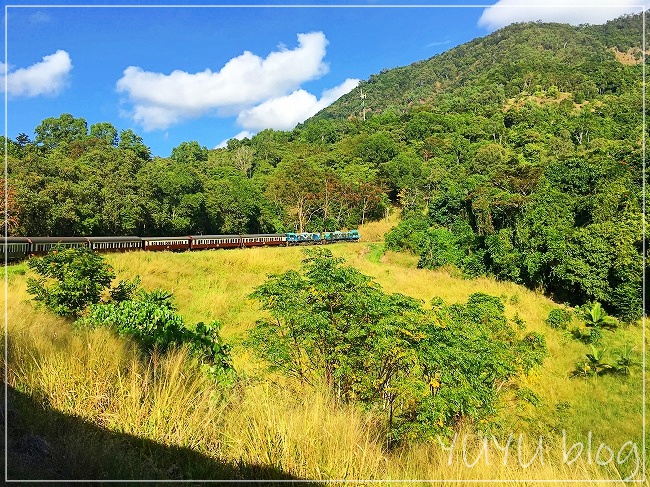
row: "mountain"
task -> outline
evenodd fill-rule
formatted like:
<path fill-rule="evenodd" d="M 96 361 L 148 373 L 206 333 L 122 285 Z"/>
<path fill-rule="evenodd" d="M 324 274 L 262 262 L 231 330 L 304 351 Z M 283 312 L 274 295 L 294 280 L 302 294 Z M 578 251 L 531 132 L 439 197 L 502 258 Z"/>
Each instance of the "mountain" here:
<path fill-rule="evenodd" d="M 602 25 L 587 25 L 576 27 L 566 24 L 544 23 L 523 23 L 513 24 L 484 37 L 473 40 L 426 60 L 415 62 L 408 66 L 383 71 L 362 82 L 357 88 L 317 114 L 314 119 L 344 118 L 359 115 L 361 109 L 360 90 L 365 94 L 365 106 L 369 114 L 380 113 L 389 108 L 401 112 L 422 105 L 445 105 L 452 98 L 473 96 L 473 100 L 467 102 L 486 109 L 502 104 L 523 92 L 530 92 L 555 86 L 562 92 L 573 92 L 579 100 L 609 93 L 616 93 L 639 82 L 642 39 L 642 20 L 639 14 L 625 16 Z M 472 88 L 480 88 L 479 94 Z"/>

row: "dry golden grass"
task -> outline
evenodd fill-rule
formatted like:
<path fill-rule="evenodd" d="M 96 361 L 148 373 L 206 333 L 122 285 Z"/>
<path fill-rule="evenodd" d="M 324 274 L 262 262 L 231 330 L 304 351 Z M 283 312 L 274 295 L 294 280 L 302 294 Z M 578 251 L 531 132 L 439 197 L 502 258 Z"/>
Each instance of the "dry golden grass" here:
<path fill-rule="evenodd" d="M 360 237 L 360 242 L 379 242 L 384 240 L 384 235 L 391 229 L 399 223 L 400 215 L 400 210 L 393 208 L 389 214 L 384 218 L 378 221 L 369 222 L 359 227 Z"/>
<path fill-rule="evenodd" d="M 617 476 L 583 457 L 570 467 L 561 460 L 557 436 L 545 443 L 549 449 L 543 465 L 537 460 L 528 468 L 519 467 L 515 449 L 504 466 L 503 453 L 491 448 L 489 464 L 482 460 L 468 468 L 479 452 L 476 440 L 470 441 L 465 460 L 457 449 L 452 462 L 436 441 L 386 452 L 375 417 L 350 406 L 339 405 L 321 388 L 311 388 L 284 381 L 277 385 L 264 376 L 250 352 L 237 344 L 261 314 L 257 304 L 247 298 L 255 287 L 263 282 L 267 274 L 298 268 L 303 255 L 300 248 L 265 248 L 176 254 L 139 252 L 106 256 L 121 278 L 142 277 L 143 287 L 173 289 L 179 310 L 190 322 L 217 319 L 224 323 L 223 334 L 234 347 L 236 367 L 251 377 L 228 394 L 226 402 L 218 399 L 214 386 L 182 350 L 144 360 L 133 345 L 104 330 L 73 331 L 69 323 L 34 308 L 25 290 L 25 276 L 13 272 L 9 281 L 9 364 L 8 384 L 36 398 L 45 398 L 50 408 L 86 419 L 104 428 L 152 440 L 161 444 L 187 447 L 215 458 L 274 466 L 295 477 L 311 479 L 442 479 L 465 480 L 495 479 L 509 481 L 508 485 L 530 485 L 530 479 L 603 479 Z M 437 295 L 447 302 L 463 302 L 475 291 L 504 297 L 508 317 L 516 313 L 527 323 L 527 329 L 543 332 L 547 337 L 550 355 L 543 368 L 528 378 L 526 384 L 542 398 L 541 406 L 522 410 L 503 403 L 501 412 L 506 428 L 529 433 L 528 439 L 549 433 L 550 426 L 566 427 L 572 437 L 586 441 L 586 433 L 592 430 L 595 442 L 606 441 L 616 452 L 627 439 L 641 443 L 640 378 L 569 379 L 568 374 L 586 347 L 547 327 L 543 322 L 554 303 L 544 296 L 513 284 L 487 279 L 463 280 L 447 272 L 416 269 L 416 257 L 387 252 L 376 261 L 368 258 L 377 249 L 362 243 L 327 247 L 366 274 L 373 276 L 387 292 L 400 292 L 428 302 Z M 616 332 L 617 343 L 639 340 L 640 330 L 634 327 Z M 556 405 L 566 400 L 570 405 L 566 424 L 556 423 Z"/>

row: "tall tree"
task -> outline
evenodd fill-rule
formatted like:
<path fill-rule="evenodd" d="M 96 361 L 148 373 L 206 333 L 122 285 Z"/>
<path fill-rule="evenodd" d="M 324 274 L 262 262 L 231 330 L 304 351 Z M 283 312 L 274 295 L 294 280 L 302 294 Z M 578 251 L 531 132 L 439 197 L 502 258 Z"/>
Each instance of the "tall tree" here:
<path fill-rule="evenodd" d="M 74 141 L 81 140 L 87 136 L 88 130 L 86 120 L 82 118 L 76 118 L 71 115 L 66 113 L 56 118 L 52 117 L 44 120 L 35 128 L 35 142 L 42 145 L 47 149 L 52 149 L 62 144 L 68 144 Z"/>

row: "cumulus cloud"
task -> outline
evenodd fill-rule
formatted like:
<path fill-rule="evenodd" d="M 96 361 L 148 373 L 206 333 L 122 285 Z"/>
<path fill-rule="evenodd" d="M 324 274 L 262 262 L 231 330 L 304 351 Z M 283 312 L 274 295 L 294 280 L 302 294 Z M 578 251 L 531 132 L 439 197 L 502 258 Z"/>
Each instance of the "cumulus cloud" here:
<path fill-rule="evenodd" d="M 295 91 L 287 96 L 277 97 L 266 101 L 250 109 L 242 111 L 236 120 L 242 127 L 252 130 L 261 130 L 267 128 L 271 128 L 279 130 L 289 130 L 313 115 L 356 87 L 359 83 L 359 79 L 346 79 L 342 84 L 331 89 L 323 91 L 321 98 L 317 99 L 314 95 L 302 89 Z"/>
<path fill-rule="evenodd" d="M 129 66 L 117 83 L 118 92 L 126 93 L 133 106 L 131 116 L 146 130 L 164 129 L 184 119 L 195 118 L 213 112 L 223 115 L 237 114 L 244 109 L 269 99 L 283 96 L 299 88 L 302 83 L 320 77 L 328 71 L 328 65 L 323 61 L 328 41 L 322 32 L 298 34 L 298 47 L 292 50 L 283 46 L 263 59 L 248 51 L 230 60 L 216 73 L 209 69 L 193 74 L 178 70 L 168 74 L 144 71 L 141 67 Z"/>
<path fill-rule="evenodd" d="M 485 9 L 478 22 L 479 26 L 494 30 L 516 22 L 535 21 L 540 20 L 550 22 L 568 23 L 575 25 L 587 23 L 592 24 L 601 24 L 625 14 L 636 13 L 643 9 L 639 6 L 644 2 L 639 0 L 573 0 L 569 2 L 565 0 L 548 0 L 531 2 L 527 0 L 499 0 L 496 4 Z"/>
<path fill-rule="evenodd" d="M 6 77 L 7 91 L 10 96 L 16 96 L 33 97 L 41 95 L 57 95 L 68 85 L 68 76 L 73 67 L 69 54 L 63 50 L 58 50 L 53 54 L 44 56 L 41 61 L 34 64 L 26 68 L 21 68 L 13 70 L 2 64 L 2 81 L 1 85 L 3 91 L 5 84 L 5 72 L 7 72 Z"/>
<path fill-rule="evenodd" d="M 228 139 L 226 139 L 221 142 L 216 146 L 214 147 L 215 149 L 224 148 L 226 147 L 229 140 L 234 139 L 241 140 L 245 138 L 251 138 L 255 135 L 253 132 L 247 131 L 246 130 L 240 132 L 236 135 Z"/>

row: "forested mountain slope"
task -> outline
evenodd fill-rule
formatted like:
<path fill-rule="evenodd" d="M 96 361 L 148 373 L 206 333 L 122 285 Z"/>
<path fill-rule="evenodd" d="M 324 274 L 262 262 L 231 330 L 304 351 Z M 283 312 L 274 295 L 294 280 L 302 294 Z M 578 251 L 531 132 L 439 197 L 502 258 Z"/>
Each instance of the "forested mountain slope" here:
<path fill-rule="evenodd" d="M 626 68 L 616 59 L 621 59 L 621 53 L 629 53 L 629 62 L 641 63 L 642 27 L 641 16 L 625 16 L 605 25 L 575 27 L 565 24 L 537 23 L 513 24 L 485 37 L 476 39 L 426 60 L 416 62 L 408 66 L 383 71 L 362 82 L 360 86 L 317 114 L 315 119 L 339 118 L 357 114 L 361 109 L 359 88 L 364 91 L 366 109 L 370 113 L 380 113 L 389 107 L 403 112 L 422 104 L 434 105 L 447 110 L 470 110 L 476 113 L 483 113 L 502 108 L 508 98 L 516 96 L 522 92 L 533 92 L 555 86 L 561 91 L 572 92 L 577 102 L 607 93 L 619 93 L 623 89 L 636 85 L 640 71 Z"/>
<path fill-rule="evenodd" d="M 386 238 L 390 247 L 418 252 L 421 267 L 457 266 L 468 277 L 487 273 L 547 291 L 559 299 L 577 303 L 596 299 L 625 320 L 637 319 L 641 311 L 642 147 L 642 109 L 641 16 L 622 17 L 603 26 L 573 26 L 541 23 L 515 24 L 425 61 L 379 73 L 322 112 L 290 132 L 266 130 L 245 141 L 232 140 L 225 149 L 209 150 L 194 141 L 181 143 L 168 158 L 152 157 L 142 138 L 128 129 L 119 134 L 111 124 L 87 122 L 68 114 L 45 120 L 36 129 L 33 141 L 24 134 L 9 142 L 9 226 L 11 235 L 77 235 L 247 233 L 348 228 L 385 214 L 395 204 L 403 208 L 404 221 Z M 364 115 L 359 89 L 366 93 Z"/>

